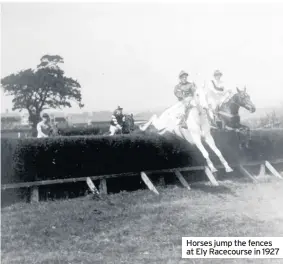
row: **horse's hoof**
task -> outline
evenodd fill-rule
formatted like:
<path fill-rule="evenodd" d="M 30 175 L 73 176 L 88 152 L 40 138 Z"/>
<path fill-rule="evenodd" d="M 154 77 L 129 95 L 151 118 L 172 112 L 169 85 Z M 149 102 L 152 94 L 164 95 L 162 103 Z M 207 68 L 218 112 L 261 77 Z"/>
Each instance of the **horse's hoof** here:
<path fill-rule="evenodd" d="M 233 172 L 233 169 L 230 167 L 228 167 L 224 170 L 226 170 L 226 174 L 227 173 Z"/>

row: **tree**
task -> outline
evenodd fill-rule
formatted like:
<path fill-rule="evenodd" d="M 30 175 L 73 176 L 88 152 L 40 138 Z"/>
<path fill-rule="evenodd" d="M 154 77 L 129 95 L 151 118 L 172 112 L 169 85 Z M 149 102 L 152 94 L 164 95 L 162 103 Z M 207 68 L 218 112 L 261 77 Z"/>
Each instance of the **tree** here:
<path fill-rule="evenodd" d="M 15 74 L 12 74 L 1 79 L 1 83 L 4 90 L 5 94 L 13 96 L 13 110 L 17 110 L 21 111 L 25 108 L 29 114 L 29 121 L 31 122 L 34 132 L 40 119 L 40 113 L 44 110 L 54 108 L 71 107 L 71 101 L 78 103 L 80 108 L 83 107 L 81 92 L 81 87 L 78 81 L 66 76 L 63 70 L 58 65 L 64 63 L 63 58 L 57 55 L 44 55 L 41 59 L 39 64 L 35 70 L 31 69 L 23 70 Z"/>

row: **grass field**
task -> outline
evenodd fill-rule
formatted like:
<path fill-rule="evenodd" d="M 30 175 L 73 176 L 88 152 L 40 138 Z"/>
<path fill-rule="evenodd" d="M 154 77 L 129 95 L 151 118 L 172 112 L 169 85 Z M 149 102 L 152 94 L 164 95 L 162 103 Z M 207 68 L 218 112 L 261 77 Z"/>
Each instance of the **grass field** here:
<path fill-rule="evenodd" d="M 98 201 L 88 197 L 51 202 L 44 202 L 37 204 L 18 204 L 2 209 L 2 263 L 30 264 L 35 263 L 82 263 L 86 264 L 103 263 L 127 263 L 131 264 L 142 263 L 268 263 L 282 263 L 283 260 L 237 259 L 224 260 L 218 259 L 213 260 L 209 259 L 181 260 L 181 236 L 283 236 L 283 181 L 272 179 L 255 184 L 237 181 L 225 181 L 218 187 L 212 187 L 207 183 L 194 184 L 191 191 L 171 185 L 160 189 L 160 196 L 155 195 L 149 191 L 126 192 L 107 196 Z"/>

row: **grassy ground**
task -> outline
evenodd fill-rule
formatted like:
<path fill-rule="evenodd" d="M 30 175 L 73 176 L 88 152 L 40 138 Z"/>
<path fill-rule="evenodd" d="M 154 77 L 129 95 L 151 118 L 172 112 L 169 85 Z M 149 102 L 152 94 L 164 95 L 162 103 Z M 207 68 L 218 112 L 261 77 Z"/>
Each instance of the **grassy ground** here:
<path fill-rule="evenodd" d="M 207 184 L 201 183 L 194 185 L 192 191 L 188 191 L 182 188 L 170 186 L 164 189 L 160 188 L 160 197 L 148 191 L 140 191 L 110 195 L 99 201 L 93 200 L 89 197 L 51 202 L 43 202 L 35 205 L 27 204 L 19 204 L 2 209 L 2 263 L 17 263 L 21 264 L 42 263 L 85 263 L 127 263 L 131 264 L 142 263 L 267 263 L 282 263 L 283 260 L 261 260 L 235 259 L 225 260 L 217 259 L 213 260 L 207 259 L 181 260 L 181 236 L 283 236 L 283 181 L 275 180 L 254 184 L 225 181 L 218 187 L 211 187 Z"/>

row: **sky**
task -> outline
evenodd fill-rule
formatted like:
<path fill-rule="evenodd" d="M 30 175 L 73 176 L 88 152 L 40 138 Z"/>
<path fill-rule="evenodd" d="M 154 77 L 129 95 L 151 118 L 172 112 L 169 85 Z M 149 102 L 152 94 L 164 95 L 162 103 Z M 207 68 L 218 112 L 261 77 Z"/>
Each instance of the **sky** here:
<path fill-rule="evenodd" d="M 267 107 L 283 104 L 283 4 L 253 3 L 208 3 L 174 3 L 103 3 L 56 3 L 2 4 L 1 29 L 2 35 L 1 44 L 1 76 L 3 77 L 23 69 L 35 68 L 42 56 L 46 54 L 63 56 L 65 62 L 62 67 L 66 75 L 76 79 L 81 83 L 83 100 L 85 108 L 81 111 L 75 103 L 68 112 L 114 110 L 119 104 L 127 112 L 152 110 L 170 106 L 176 101 L 173 91 L 175 86 L 179 82 L 178 75 L 181 70 L 190 72 L 189 78 L 198 84 L 211 79 L 214 69 L 220 69 L 223 73 L 223 79 L 227 88 L 246 87 L 256 107 Z M 1 88 L 1 112 L 12 108 L 11 98 L 4 96 Z"/>

